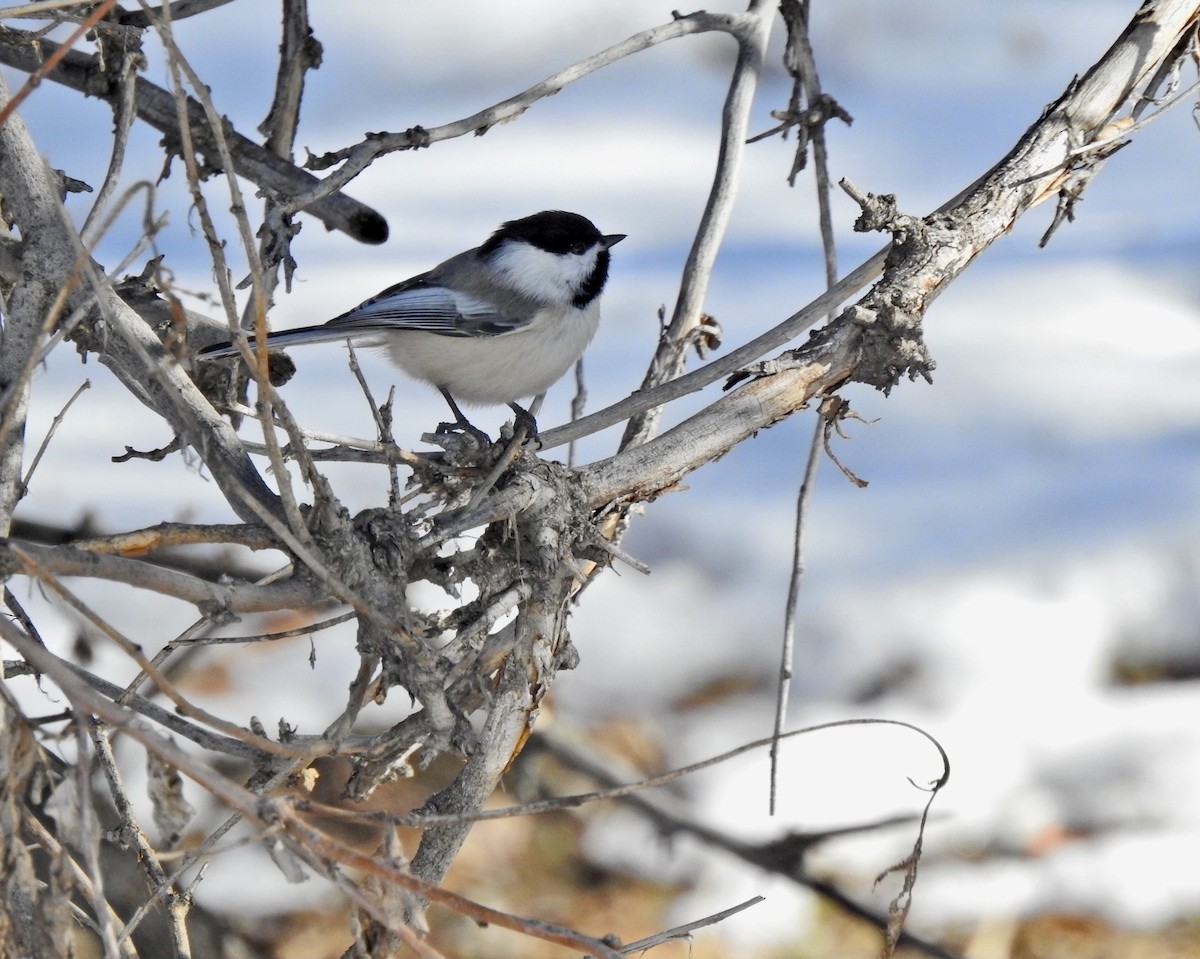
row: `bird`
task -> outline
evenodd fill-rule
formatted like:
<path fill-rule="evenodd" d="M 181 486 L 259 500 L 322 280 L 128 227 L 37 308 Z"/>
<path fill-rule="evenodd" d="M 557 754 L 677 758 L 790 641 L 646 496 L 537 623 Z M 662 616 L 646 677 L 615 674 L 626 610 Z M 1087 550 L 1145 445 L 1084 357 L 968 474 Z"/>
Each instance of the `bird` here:
<path fill-rule="evenodd" d="M 344 340 L 385 348 L 392 363 L 408 377 L 437 387 L 449 405 L 458 426 L 477 434 L 458 405 L 508 405 L 536 436 L 536 423 L 518 400 L 541 395 L 574 365 L 594 337 L 600 320 L 600 298 L 608 278 L 611 248 L 627 234 L 603 234 L 586 216 L 559 210 L 548 210 L 502 223 L 483 244 L 453 256 L 426 272 L 395 284 L 324 324 L 269 333 L 267 343 L 275 347 Z M 197 354 L 204 360 L 238 354 L 233 342 L 209 346 Z"/>

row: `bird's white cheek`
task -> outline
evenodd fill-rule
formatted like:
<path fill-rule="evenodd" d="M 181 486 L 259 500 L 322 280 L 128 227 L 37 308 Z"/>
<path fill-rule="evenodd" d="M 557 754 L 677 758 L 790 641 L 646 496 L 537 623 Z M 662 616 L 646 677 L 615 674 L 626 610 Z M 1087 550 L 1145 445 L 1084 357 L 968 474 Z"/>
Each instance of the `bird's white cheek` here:
<path fill-rule="evenodd" d="M 593 249 L 582 255 L 571 254 L 557 255 L 523 243 L 505 242 L 491 258 L 491 264 L 504 283 L 519 293 L 541 303 L 569 303 L 595 267 L 597 253 Z"/>

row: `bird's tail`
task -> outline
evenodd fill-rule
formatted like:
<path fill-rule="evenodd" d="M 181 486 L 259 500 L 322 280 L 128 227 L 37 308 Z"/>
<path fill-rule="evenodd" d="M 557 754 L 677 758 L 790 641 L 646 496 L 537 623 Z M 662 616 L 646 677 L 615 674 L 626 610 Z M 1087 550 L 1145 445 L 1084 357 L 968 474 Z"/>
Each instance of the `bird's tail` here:
<path fill-rule="evenodd" d="M 269 333 L 268 346 L 272 348 L 281 348 L 312 343 L 343 341 L 354 339 L 359 339 L 373 331 L 360 331 L 332 328 L 326 325 L 319 325 Z M 238 348 L 233 342 L 210 345 L 199 351 L 198 356 L 204 359 L 217 359 L 238 354 Z M 257 341 L 254 336 L 247 336 L 251 347 Z"/>

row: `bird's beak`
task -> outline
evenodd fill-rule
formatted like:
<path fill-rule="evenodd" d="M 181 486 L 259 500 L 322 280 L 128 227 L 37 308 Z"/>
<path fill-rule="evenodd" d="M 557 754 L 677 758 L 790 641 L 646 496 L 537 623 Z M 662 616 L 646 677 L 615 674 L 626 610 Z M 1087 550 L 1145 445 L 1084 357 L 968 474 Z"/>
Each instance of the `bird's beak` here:
<path fill-rule="evenodd" d="M 626 238 L 627 234 L 602 235 L 602 248 L 606 250 L 610 248 Z"/>

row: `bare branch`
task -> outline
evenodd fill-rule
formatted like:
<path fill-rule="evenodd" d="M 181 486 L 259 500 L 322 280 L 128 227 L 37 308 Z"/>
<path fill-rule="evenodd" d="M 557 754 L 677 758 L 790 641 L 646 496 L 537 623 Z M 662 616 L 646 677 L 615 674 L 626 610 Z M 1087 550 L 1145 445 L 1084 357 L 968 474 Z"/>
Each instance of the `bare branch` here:
<path fill-rule="evenodd" d="M 171 38 L 171 17 L 204 10 L 211 0 L 181 0 L 95 24 L 97 59 L 11 31 L 0 36 L 0 57 L 62 54 L 51 72 L 113 102 L 124 92 L 108 173 L 82 241 L 61 203 L 62 177 L 45 169 L 17 116 L 0 125 L 0 192 L 21 242 L 0 242 L 0 292 L 14 291 L 0 349 L 0 520 L 8 517 L 22 492 L 3 467 L 23 460 L 24 401 L 38 363 L 68 337 L 106 364 L 133 395 L 167 421 L 160 447 L 195 448 L 243 526 L 168 524 L 75 542 L 69 534 L 41 545 L 0 537 L 0 576 L 21 576 L 79 622 L 86 635 L 103 634 L 141 674 L 121 686 L 66 661 L 63 639 L 7 592 L 0 636 L 25 658 L 3 669 L 33 675 L 70 708 L 27 725 L 31 747 L 103 722 L 94 744 L 130 840 L 149 860 L 151 893 L 132 906 L 126 927 L 105 915 L 105 889 L 85 874 L 79 898 L 113 959 L 162 895 L 179 903 L 174 944 L 158 951 L 185 956 L 188 873 L 234 844 L 263 843 L 290 879 L 315 870 L 358 910 L 359 949 L 378 956 L 394 947 L 442 959 L 421 937 L 419 914 L 428 904 L 612 959 L 616 945 L 476 904 L 438 888 L 475 822 L 619 797 L 645 811 L 665 833 L 683 831 L 830 898 L 899 942 L 921 854 L 921 839 L 901 864 L 902 889 L 885 918 L 805 871 L 805 850 L 830 834 L 786 835 L 770 843 L 737 842 L 644 789 L 674 781 L 685 769 L 639 783 L 598 778 L 606 788 L 520 807 L 484 808 L 513 759 L 524 749 L 556 673 L 577 665 L 566 619 L 586 584 L 615 559 L 646 570 L 618 545 L 634 504 L 680 488 L 690 473 L 804 406 L 818 403 L 823 417 L 797 501 L 798 534 L 786 633 L 791 637 L 803 563 L 800 533 L 817 459 L 848 410 L 837 391 L 851 381 L 887 389 L 934 369 L 921 330 L 930 303 L 992 242 L 1039 201 L 1057 200 L 1056 226 L 1070 221 L 1079 194 L 1137 129 L 1137 112 L 1178 90 L 1171 59 L 1194 53 L 1195 1 L 1187 17 L 1170 0 L 1148 0 L 1106 60 L 1052 103 L 1006 158 L 933 215 L 913 216 L 893 197 L 841 184 L 862 210 L 855 228 L 887 234 L 890 246 L 838 283 L 822 125 L 839 113 L 821 87 L 806 32 L 807 0 L 783 0 L 795 89 L 778 128 L 799 133 L 793 175 L 813 151 L 829 290 L 808 307 L 716 362 L 682 376 L 688 349 L 713 345 L 719 327 L 703 312 L 709 275 L 737 191 L 750 110 L 774 9 L 764 0 L 749 0 L 743 14 L 695 14 L 643 31 L 474 116 L 438 128 L 380 135 L 311 163 L 334 169 L 327 178 L 267 187 L 258 222 L 239 175 L 247 150 Z M 245 325 L 262 336 L 278 282 L 290 278 L 294 214 L 306 203 L 320 204 L 380 155 L 486 130 L 621 57 L 705 31 L 729 34 L 739 46 L 724 105 L 717 169 L 674 308 L 641 390 L 615 406 L 541 435 L 546 449 L 628 419 L 624 448 L 610 458 L 568 470 L 523 445 L 520 422 L 507 442 L 480 444 L 436 436 L 438 452 L 399 451 L 390 435 L 390 401 L 378 405 L 355 367 L 381 438 L 360 440 L 305 431 L 276 395 L 266 351 L 242 349 L 249 367 L 230 388 L 213 383 L 211 363 L 188 372 L 189 350 Z M 315 736 L 280 721 L 277 741 L 256 717 L 245 728 L 191 703 L 182 677 L 198 645 L 272 641 L 354 621 L 358 664 L 337 717 Z M 184 157 L 193 220 L 204 233 L 220 296 L 221 322 L 184 311 L 157 245 L 165 212 L 146 183 L 116 194 L 125 131 L 148 95 L 169 115 L 167 152 Z M 145 749 L 158 769 L 178 769 L 230 812 L 174 859 L 154 850 L 132 818 L 106 738 L 109 730 L 131 749 Z M 290 171 L 307 70 L 320 56 L 304 0 L 283 0 L 284 30 L 272 108 L 262 127 L 274 161 Z M 182 631 L 165 623 L 137 635 L 121 633 L 73 591 L 68 576 L 105 580 L 191 603 L 201 611 Z M 315 757 L 336 757 L 350 765 L 343 798 L 359 803 L 392 778 L 411 777 L 401 815 L 330 809 L 304 796 L 332 765 L 310 768 Z M 155 253 L 140 277 L 116 283 L 96 266 L 90 251 L 134 198 L 146 198 L 141 228 L 128 259 Z M 387 464 L 389 501 L 352 516 L 318 462 L 329 457 Z M 161 33 L 171 94 L 138 81 L 118 45 L 139 43 L 142 17 Z M 336 604 L 344 610 L 310 626 L 273 616 L 257 637 L 211 636 L 237 613 Z M 263 581 L 249 563 L 231 580 L 232 561 L 190 564 L 185 546 L 221 543 L 284 553 Z M 724 379 L 727 393 L 654 439 L 664 403 Z M 316 826 L 320 815 L 381 827 L 375 847 L 350 848 Z M 399 698 L 407 717 L 382 732 L 357 729 L 366 705 Z M 262 445 L 242 441 L 205 397 L 218 397 L 224 416 L 257 418 Z M 79 739 L 61 765 L 78 788 L 95 782 Z M 772 761 L 778 760 L 792 656 L 785 642 Z M 100 877 L 95 821 L 82 834 L 82 870 Z M 420 830 L 420 847 L 410 865 L 395 840 L 397 825 Z M 0 777 L 0 819 L 29 807 Z M 422 774 L 443 753 L 456 765 L 452 783 Z M 217 205 L 234 211 L 235 235 L 217 233 Z M 414 600 L 425 585 L 445 593 L 434 606 Z M 253 449 L 271 458 L 262 471 L 249 456 Z M 96 12 L 64 10 L 60 23 Z M 214 169 L 229 171 L 226 183 L 208 181 Z"/>
<path fill-rule="evenodd" d="M 639 449 L 630 450 L 580 470 L 592 502 L 650 498 L 671 487 L 694 468 L 717 458 L 740 441 L 853 379 L 888 391 L 901 375 L 926 376 L 932 367 L 920 339 L 920 320 L 935 297 L 991 243 L 1008 233 L 1018 216 L 1057 193 L 1083 160 L 1072 159 L 1072 150 L 1102 134 L 1111 118 L 1133 95 L 1135 83 L 1175 49 L 1180 36 L 1195 25 L 1197 4 L 1165 3 L 1158 9 L 1145 8 L 1101 61 L 1078 83 L 1074 83 L 1030 128 L 1010 153 L 950 208 L 922 219 L 899 214 L 891 197 L 870 197 L 843 181 L 843 185 L 864 208 L 855 229 L 892 231 L 893 243 L 884 275 L 865 296 L 802 346 L 778 360 L 760 364 L 744 375 L 760 377 Z M 849 277 L 787 321 L 722 361 L 544 435 L 546 446 L 565 442 L 648 402 L 657 393 L 681 395 L 708 382 L 712 368 L 757 349 L 764 342 L 802 328 L 838 303 L 849 284 Z M 851 276 L 868 274 L 878 255 Z"/>
<path fill-rule="evenodd" d="M 11 573 L 13 563 L 21 564 L 23 556 L 38 567 L 56 576 L 97 578 L 149 590 L 191 603 L 208 616 L 219 617 L 228 613 L 260 612 L 317 605 L 325 601 L 326 593 L 318 585 L 295 578 L 259 586 L 247 583 L 237 584 L 206 581 L 195 576 L 142 560 L 99 553 L 73 546 L 51 547 L 0 539 L 0 560 Z"/>
<path fill-rule="evenodd" d="M 622 947 L 622 953 L 630 955 L 666 942 L 690 937 L 691 933 L 697 929 L 717 924 L 763 901 L 764 897 L 756 896 L 739 904 L 707 917 L 686 923 L 650 937 L 627 944 Z"/>
<path fill-rule="evenodd" d="M 846 299 L 864 287 L 882 271 L 888 253 L 885 249 L 872 257 L 802 309 L 773 328 L 709 364 L 647 390 L 640 390 L 606 408 L 559 427 L 544 431 L 540 435 L 543 450 L 549 450 L 626 420 L 637 414 L 696 392 L 713 383 L 731 376 L 768 352 L 783 346 L 826 317 Z"/>
<path fill-rule="evenodd" d="M 176 956 L 180 959 L 192 956 L 185 919 L 191 900 L 168 882 L 156 851 L 137 822 L 133 807 L 125 790 L 112 748 L 109 731 L 100 725 L 91 729 L 91 738 L 114 804 L 120 817 L 120 824 L 117 831 L 121 846 L 136 849 L 138 863 L 143 870 L 153 895 L 151 900 L 156 902 L 161 894 L 168 902 L 169 924 Z M 135 927 L 127 923 L 121 934 L 121 941 L 128 943 L 128 938 Z"/>
<path fill-rule="evenodd" d="M 34 818 L 25 806 L 28 791 L 44 778 L 45 757 L 35 738 L 35 732 L 12 700 L 7 684 L 0 684 L 0 712 L 4 733 L 0 740 L 0 838 L 6 867 L 0 873 L 0 891 L 6 904 L 20 903 L 26 920 L 0 922 L 0 947 L 5 954 L 40 959 L 57 959 L 70 954 L 73 940 L 72 918 L 69 904 L 71 888 L 76 887 L 87 893 L 89 884 L 86 875 L 52 836 L 46 844 L 54 868 L 45 871 L 45 883 L 34 866 L 34 860 L 24 835 L 27 822 Z M 6 618 L 0 617 L 0 633 L 7 627 L 15 630 Z"/>
<path fill-rule="evenodd" d="M 306 73 L 320 65 L 322 53 L 321 46 L 313 36 L 308 17 L 307 0 L 283 0 L 283 36 L 279 51 L 279 60 L 274 97 L 267 118 L 259 125 L 259 131 L 267 137 L 266 147 L 282 159 L 291 161 L 298 127 Z M 259 256 L 265 270 L 263 278 L 268 301 L 272 296 L 282 267 L 286 288 L 290 290 L 292 277 L 296 264 L 290 252 L 290 242 L 299 230 L 292 222 L 292 215 L 283 210 L 273 196 L 267 195 L 260 238 Z M 242 323 L 248 328 L 252 326 L 248 316 Z"/>
<path fill-rule="evenodd" d="M 895 824 L 891 821 L 814 834 L 790 833 L 775 841 L 749 843 L 696 819 L 668 795 L 642 795 L 647 787 L 665 784 L 695 771 L 712 766 L 757 748 L 774 744 L 771 736 L 736 748 L 709 759 L 631 784 L 621 782 L 621 777 L 593 753 L 585 753 L 561 728 L 539 729 L 538 736 L 562 762 L 601 783 L 603 788 L 594 793 L 552 799 L 519 808 L 521 812 L 540 812 L 561 805 L 572 806 L 602 798 L 621 798 L 644 814 L 667 836 L 683 832 L 761 869 L 786 878 L 830 900 L 847 913 L 865 921 L 905 946 L 911 946 L 937 959 L 958 959 L 954 954 L 903 929 L 893 913 L 883 918 L 848 896 L 835 886 L 810 874 L 804 864 L 805 851 L 823 840 Z M 943 747 L 926 731 L 904 722 L 864 718 L 829 722 L 783 733 L 783 739 L 843 726 L 872 725 L 894 725 L 915 731 L 934 746 L 942 763 L 942 773 L 929 787 L 929 795 L 918 822 L 918 835 L 912 856 L 900 867 L 915 870 L 932 801 L 949 780 L 950 770 L 949 759 Z M 519 811 L 515 809 L 486 810 L 480 818 L 489 818 Z"/>
<path fill-rule="evenodd" d="M 53 291 L 31 273 L 24 273 L 9 296 L 5 320 L 0 332 L 0 393 L 4 398 L 0 410 L 0 532 L 7 535 L 17 503 L 23 494 L 22 468 L 25 422 L 29 397 L 28 376 L 44 323 L 54 301 Z M 45 209 L 54 207 L 59 202 L 39 154 L 21 117 L 15 114 L 0 126 L 0 155 L 6 159 L 0 166 L 0 193 L 4 198 L 6 213 L 21 225 L 25 244 L 23 256 L 69 266 L 70 253 L 60 249 L 53 235 L 27 227 L 45 220 Z M 8 100 L 7 85 L 0 77 L 0 104 Z"/>
<path fill-rule="evenodd" d="M 225 5 L 233 0 L 175 0 L 160 7 L 148 7 L 140 10 L 122 11 L 118 20 L 125 25 L 139 27 L 151 26 L 164 16 L 173 21 L 179 21 Z"/>
<path fill-rule="evenodd" d="M 6 120 L 50 71 L 54 69 L 63 56 L 80 38 L 97 24 L 111 9 L 117 0 L 102 0 L 89 14 L 71 34 L 63 44 L 52 51 L 33 73 L 23 86 L 6 102 L 0 106 L 0 126 Z"/>
<path fill-rule="evenodd" d="M 740 182 L 740 175 L 753 99 L 763 67 L 770 30 L 774 17 L 774 7 L 760 0 L 751 0 L 743 19 L 743 28 L 734 34 L 739 46 L 738 57 L 722 113 L 721 139 L 714 178 L 703 215 L 684 268 L 679 294 L 670 322 L 661 334 L 659 344 L 640 389 L 647 390 L 663 382 L 675 379 L 681 372 L 696 329 L 702 322 L 702 312 L 714 263 L 732 213 Z M 629 421 L 619 447 L 625 449 L 640 444 L 656 431 L 662 409 L 655 406 Z"/>
<path fill-rule="evenodd" d="M 804 554 L 804 537 L 807 530 L 805 522 L 820 460 L 823 421 L 819 416 L 815 424 L 804 473 L 797 498 L 792 560 L 781 647 L 773 736 L 770 753 L 770 782 L 769 811 L 774 816 L 777 806 L 777 784 L 780 742 L 786 723 L 787 710 L 794 670 L 794 652 L 799 592 L 805 569 Z"/>
<path fill-rule="evenodd" d="M 353 146 L 312 158 L 306 164 L 309 168 L 326 169 L 338 163 L 342 165 L 310 192 L 294 198 L 289 209 L 303 209 L 330 190 L 341 188 L 365 169 L 377 158 L 395 151 L 425 148 L 434 143 L 467 135 L 482 135 L 495 126 L 516 119 L 537 101 L 556 94 L 568 85 L 619 60 L 672 39 L 714 31 L 740 36 L 757 28 L 760 19 L 743 14 L 710 13 L 699 11 L 642 32 L 572 65 L 518 94 L 460 120 L 434 127 L 414 126 L 402 133 L 378 133 Z M 761 6 L 765 0 L 751 0 L 754 7 Z"/>
<path fill-rule="evenodd" d="M 426 802 L 428 808 L 453 814 L 475 812 L 492 795 L 502 775 L 523 745 L 531 729 L 542 692 L 551 685 L 557 667 L 556 651 L 563 642 L 562 600 L 536 594 L 518 617 L 516 646 L 505 663 L 478 746 L 453 784 Z M 440 882 L 466 838 L 471 825 L 470 819 L 462 819 L 426 831 L 413 862 L 414 872 L 431 881 Z"/>
<path fill-rule="evenodd" d="M 294 815 L 285 801 L 265 800 L 214 772 L 208 765 L 132 719 L 126 710 L 103 698 L 79 681 L 65 664 L 0 617 L 0 634 L 41 671 L 51 678 L 79 710 L 96 715 L 138 741 L 212 793 L 215 798 L 263 828 L 274 828 L 277 823 L 296 854 L 323 873 L 333 864 L 349 867 L 398 885 L 430 901 L 447 906 L 478 922 L 492 924 L 587 952 L 599 959 L 619 959 L 619 954 L 604 943 L 555 924 L 515 917 L 485 906 L 434 885 L 401 868 L 336 842 Z M 395 915 L 388 915 L 360 894 L 356 901 L 387 929 L 402 928 Z"/>
<path fill-rule="evenodd" d="M 136 115 L 136 71 L 145 65 L 140 53 L 132 53 L 123 49 L 120 54 L 122 60 L 118 71 L 112 71 L 118 75 L 113 105 L 115 134 L 109 164 L 103 181 L 90 210 L 80 230 L 81 235 L 87 237 L 93 224 L 105 210 L 109 200 L 117 188 L 123 166 L 131 129 Z"/>
<path fill-rule="evenodd" d="M 318 183 L 318 178 L 229 129 L 225 135 L 230 140 L 235 172 L 262 187 L 288 198 L 311 192 Z M 310 202 L 292 205 L 295 210 L 303 209 L 320 219 L 328 228 L 338 230 L 361 242 L 375 244 L 384 242 L 388 235 L 387 222 L 379 213 L 341 193 L 336 188 L 323 191 Z M 92 58 L 76 51 L 68 51 L 58 65 L 46 74 L 47 79 L 111 102 L 119 100 L 120 91 L 112 88 Z M 171 93 L 139 77 L 134 82 L 138 117 L 167 136 L 170 142 L 179 143 L 180 131 Z M 52 41 L 12 30 L 0 32 L 0 62 L 28 73 L 37 70 L 44 56 L 53 55 L 60 47 Z M 198 103 L 188 100 L 187 107 L 189 120 L 199 137 L 199 146 L 210 163 L 219 162 L 211 141 L 212 132 Z"/>

